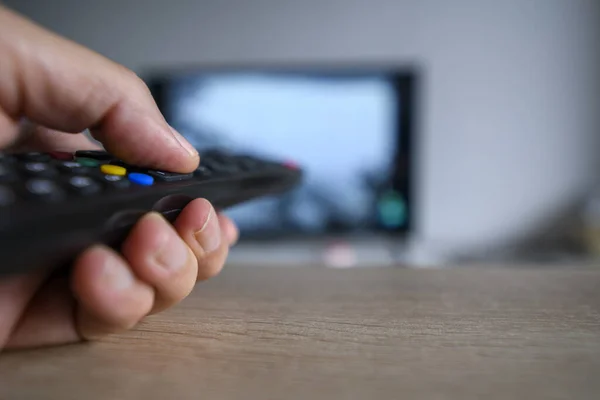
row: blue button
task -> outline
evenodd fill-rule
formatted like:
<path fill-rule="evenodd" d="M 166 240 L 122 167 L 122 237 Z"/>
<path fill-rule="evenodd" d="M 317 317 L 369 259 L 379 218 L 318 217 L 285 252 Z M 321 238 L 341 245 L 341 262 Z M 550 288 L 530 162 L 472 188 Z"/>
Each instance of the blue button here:
<path fill-rule="evenodd" d="M 128 176 L 129 180 L 133 183 L 141 185 L 148 186 L 152 185 L 154 181 L 153 177 L 149 175 L 140 173 L 130 173 Z"/>

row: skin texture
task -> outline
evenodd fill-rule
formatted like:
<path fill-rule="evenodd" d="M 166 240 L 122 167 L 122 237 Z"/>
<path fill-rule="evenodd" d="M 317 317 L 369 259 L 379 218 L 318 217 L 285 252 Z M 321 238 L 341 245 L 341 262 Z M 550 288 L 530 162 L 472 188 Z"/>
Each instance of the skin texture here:
<path fill-rule="evenodd" d="M 209 279 L 219 273 L 225 263 L 229 247 L 237 241 L 238 232 L 232 221 L 216 212 L 206 199 L 197 199 L 186 207 L 172 226 L 160 214 L 150 213 L 140 220 L 124 243 L 120 253 L 99 245 L 88 249 L 76 260 L 72 276 L 57 278 L 36 273 L 0 280 L 0 351 L 65 344 L 85 340 L 94 340 L 106 335 L 131 329 L 145 317 L 176 305 L 190 293 L 197 281 Z M 192 172 L 200 162 L 197 152 L 164 120 L 145 85 L 133 72 L 79 45 L 58 36 L 7 9 L 0 6 L 0 147 L 1 151 L 54 150 L 70 151 L 99 148 L 80 133 L 87 129 L 110 152 L 129 163 L 177 172 Z"/>

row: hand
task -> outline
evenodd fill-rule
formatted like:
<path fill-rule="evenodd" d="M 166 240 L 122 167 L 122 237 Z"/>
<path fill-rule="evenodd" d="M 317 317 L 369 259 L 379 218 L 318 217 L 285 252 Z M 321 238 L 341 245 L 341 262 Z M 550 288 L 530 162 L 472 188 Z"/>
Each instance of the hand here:
<path fill-rule="evenodd" d="M 0 349 L 54 345 L 89 339 L 132 328 L 147 315 L 164 310 L 178 303 L 188 295 L 197 281 L 212 277 L 220 271 L 227 257 L 228 249 L 237 239 L 237 229 L 229 219 L 216 213 L 208 201 L 201 199 L 189 203 L 172 226 L 156 213 L 148 214 L 136 225 L 124 244 L 120 254 L 99 245 L 86 250 L 75 263 L 72 275 L 67 278 L 51 278 L 38 272 L 22 276 L 0 279 Z M 194 171 L 199 162 L 199 155 L 162 117 L 145 85 L 134 73 L 89 50 L 49 32 L 8 10 L 0 7 L 0 148 L 10 150 L 69 151 L 99 147 L 80 133 L 87 129 L 110 152 L 129 163 L 178 172 Z M 24 118 L 34 125 L 24 131 L 21 122 Z"/>

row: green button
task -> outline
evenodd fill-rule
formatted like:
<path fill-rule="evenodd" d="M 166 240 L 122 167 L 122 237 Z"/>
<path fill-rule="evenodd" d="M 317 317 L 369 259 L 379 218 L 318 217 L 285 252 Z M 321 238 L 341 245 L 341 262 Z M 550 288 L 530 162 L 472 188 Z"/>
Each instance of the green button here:
<path fill-rule="evenodd" d="M 81 157 L 77 157 L 76 160 L 79 163 L 84 166 L 89 167 L 96 167 L 100 165 L 100 162 L 94 159 Z"/>

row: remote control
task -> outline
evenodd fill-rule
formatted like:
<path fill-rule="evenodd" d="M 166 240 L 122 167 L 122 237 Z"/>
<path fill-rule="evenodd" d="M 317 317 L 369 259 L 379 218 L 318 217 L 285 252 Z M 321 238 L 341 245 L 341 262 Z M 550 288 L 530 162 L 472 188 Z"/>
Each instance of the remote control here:
<path fill-rule="evenodd" d="M 129 231 L 141 216 L 150 211 L 157 211 L 173 222 L 182 209 L 193 199 L 203 197 L 210 201 L 218 211 L 258 197 L 283 193 L 298 185 L 302 177 L 301 169 L 290 163 L 214 150 L 202 153 L 199 167 L 193 173 L 180 174 L 131 166 L 104 151 L 89 151 L 42 153 L 0 154 L 0 275 L 23 273 L 39 268 L 56 268 L 67 267 L 81 251 L 93 244 L 103 243 L 117 250 Z"/>

